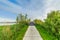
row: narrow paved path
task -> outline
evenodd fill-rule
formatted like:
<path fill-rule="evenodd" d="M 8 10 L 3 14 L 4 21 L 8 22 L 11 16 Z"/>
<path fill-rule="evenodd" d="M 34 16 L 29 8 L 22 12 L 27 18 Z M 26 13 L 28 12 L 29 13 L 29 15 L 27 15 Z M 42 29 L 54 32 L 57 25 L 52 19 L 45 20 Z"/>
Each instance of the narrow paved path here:
<path fill-rule="evenodd" d="M 27 31 L 26 32 L 25 36 L 24 36 L 23 40 L 43 40 L 39 33 L 35 27 L 36 26 L 29 26 Z"/>

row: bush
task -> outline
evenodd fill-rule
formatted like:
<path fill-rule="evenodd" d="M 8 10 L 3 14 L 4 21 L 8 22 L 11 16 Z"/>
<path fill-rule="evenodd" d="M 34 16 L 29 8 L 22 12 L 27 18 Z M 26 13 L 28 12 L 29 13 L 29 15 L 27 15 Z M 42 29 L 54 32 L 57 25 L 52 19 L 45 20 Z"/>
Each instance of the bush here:
<path fill-rule="evenodd" d="M 45 21 L 46 26 L 47 24 L 46 29 L 48 29 L 48 31 L 56 37 L 59 39 L 57 40 L 60 40 L 60 11 L 52 11 L 52 12 L 48 14 L 47 19 Z"/>

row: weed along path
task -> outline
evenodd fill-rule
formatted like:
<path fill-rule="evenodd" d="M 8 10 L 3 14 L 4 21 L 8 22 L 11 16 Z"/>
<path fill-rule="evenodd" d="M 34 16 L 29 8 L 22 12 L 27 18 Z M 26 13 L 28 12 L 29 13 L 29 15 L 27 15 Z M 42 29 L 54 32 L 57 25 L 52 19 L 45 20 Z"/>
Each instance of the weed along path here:
<path fill-rule="evenodd" d="M 26 32 L 25 36 L 24 36 L 23 40 L 43 40 L 39 33 L 35 27 L 36 26 L 29 26 L 27 31 Z"/>

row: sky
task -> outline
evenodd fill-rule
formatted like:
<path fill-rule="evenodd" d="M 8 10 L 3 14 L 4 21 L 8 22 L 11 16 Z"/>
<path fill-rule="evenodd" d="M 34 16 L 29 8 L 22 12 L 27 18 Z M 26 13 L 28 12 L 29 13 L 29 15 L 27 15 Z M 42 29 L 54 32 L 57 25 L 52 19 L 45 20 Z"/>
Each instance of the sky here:
<path fill-rule="evenodd" d="M 29 18 L 33 19 L 31 20 L 35 19 L 39 19 L 44 20 L 47 16 L 47 14 L 51 11 L 56 10 L 60 10 L 60 0 L 0 0 L 0 22 L 4 22 L 11 21 L 9 22 L 15 21 L 17 15 L 21 13 L 23 14 L 27 14 Z"/>

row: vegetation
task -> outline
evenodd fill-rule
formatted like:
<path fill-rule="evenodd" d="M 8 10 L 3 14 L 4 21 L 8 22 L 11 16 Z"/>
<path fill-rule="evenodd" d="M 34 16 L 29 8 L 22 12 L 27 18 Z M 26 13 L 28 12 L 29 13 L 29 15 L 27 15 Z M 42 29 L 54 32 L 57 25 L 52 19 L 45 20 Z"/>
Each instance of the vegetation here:
<path fill-rule="evenodd" d="M 26 13 L 26 15 L 19 14 L 16 19 L 16 23 L 23 23 L 24 22 L 28 24 L 30 22 L 30 18 L 29 20 Z"/>
<path fill-rule="evenodd" d="M 40 34 L 43 39 L 44 40 L 56 40 L 55 36 L 48 33 L 47 30 L 41 25 L 37 24 L 35 25 Z"/>
<path fill-rule="evenodd" d="M 28 20 L 27 15 L 25 15 L 19 14 L 16 19 L 16 24 L 12 25 L 0 26 L 0 40 L 23 40 L 24 35 L 28 27 L 29 19 Z"/>
<path fill-rule="evenodd" d="M 24 26 L 20 24 L 15 25 L 17 24 L 13 25 L 7 26 L 2 27 L 4 26 L 0 27 L 0 40 L 18 40 L 16 39 L 22 40 L 26 31 L 28 27 L 29 26 L 24 24 Z"/>
<path fill-rule="evenodd" d="M 35 24 L 39 24 L 35 26 L 37 27 L 38 30 L 41 34 L 44 40 L 60 40 L 60 11 L 53 11 L 51 12 L 47 15 L 47 18 L 45 19 L 45 22 L 43 22 L 39 20 L 36 20 L 34 21 L 35 22 Z M 49 38 L 49 37 L 47 37 L 49 35 L 49 36 L 52 36 Z M 39 27 L 38 25 L 40 25 Z M 46 37 L 44 35 L 46 35 Z M 51 38 L 51 37 L 53 37 Z M 38 26 L 38 27 L 37 26 Z M 46 37 L 47 37 L 47 38 Z"/>
<path fill-rule="evenodd" d="M 48 13 L 47 17 L 44 22 L 40 20 L 36 19 L 34 21 L 35 25 L 37 29 L 41 35 L 43 39 L 44 40 L 60 40 L 60 11 L 53 11 L 49 13 Z M 24 35 L 28 27 L 28 25 L 30 21 L 30 19 L 28 19 L 27 14 L 25 15 L 19 14 L 16 19 L 16 24 L 12 25 L 1 26 L 0 29 L 0 40 L 23 40 Z"/>
<path fill-rule="evenodd" d="M 58 38 L 58 40 L 60 40 L 60 11 L 52 11 L 49 15 L 48 13 L 47 20 L 46 18 L 45 22 L 47 26 L 46 27 L 50 33 L 54 35 L 54 36 Z"/>
<path fill-rule="evenodd" d="M 37 24 L 43 25 L 45 23 L 43 21 L 36 19 L 35 18 L 34 23 Z"/>

